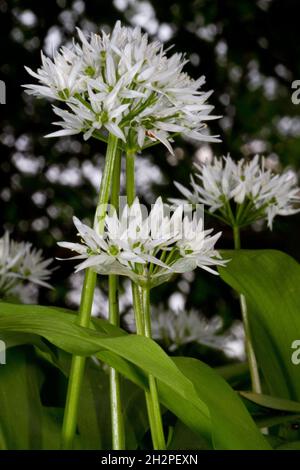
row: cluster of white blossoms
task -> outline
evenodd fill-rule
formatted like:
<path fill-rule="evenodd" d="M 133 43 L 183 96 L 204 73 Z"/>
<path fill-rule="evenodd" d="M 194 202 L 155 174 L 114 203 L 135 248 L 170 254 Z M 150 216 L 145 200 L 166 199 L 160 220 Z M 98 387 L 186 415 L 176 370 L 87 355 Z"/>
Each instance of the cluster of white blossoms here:
<path fill-rule="evenodd" d="M 210 236 L 212 230 L 203 230 L 203 219 L 197 220 L 195 213 L 192 218 L 184 215 L 182 206 L 177 208 L 172 215 L 166 214 L 166 208 L 160 197 L 147 216 L 137 198 L 131 206 L 126 205 L 119 218 L 115 210 L 112 214 L 107 214 L 104 219 L 104 230 L 96 223 L 93 229 L 74 218 L 74 222 L 82 243 L 59 242 L 60 246 L 78 253 L 73 259 L 81 259 L 85 260 L 78 265 L 76 271 L 90 267 L 100 274 L 115 274 L 127 276 L 139 285 L 153 287 L 166 281 L 175 273 L 181 273 L 193 270 L 198 267 L 217 274 L 212 267 L 218 265 L 224 266 L 225 262 L 214 247 L 221 233 Z"/>
<path fill-rule="evenodd" d="M 269 228 L 272 228 L 273 220 L 276 215 L 291 215 L 300 211 L 300 189 L 297 185 L 297 179 L 295 173 L 291 171 L 286 171 L 281 174 L 276 174 L 265 167 L 265 160 L 257 155 L 250 161 L 242 159 L 237 162 L 233 161 L 231 157 L 229 155 L 221 158 L 214 158 L 211 163 L 206 163 L 201 166 L 195 165 L 198 171 L 195 175 L 196 180 L 191 175 L 191 191 L 176 181 L 175 185 L 189 202 L 195 204 L 205 204 L 210 212 L 231 226 L 244 226 L 250 224 L 259 219 L 267 219 Z M 182 204 L 183 200 L 171 199 L 174 204 Z"/>
<path fill-rule="evenodd" d="M 138 151 L 153 142 L 160 141 L 172 152 L 172 135 L 178 133 L 199 141 L 218 141 L 217 137 L 208 136 L 205 130 L 206 126 L 205 121 L 216 118 L 210 114 L 213 107 L 205 103 L 211 92 L 198 91 L 206 80 L 203 76 L 195 81 L 182 71 L 186 61 L 183 55 L 177 53 L 167 57 L 162 45 L 157 41 L 149 43 L 147 34 L 143 34 L 139 28 L 122 27 L 118 21 L 110 35 L 103 33 L 90 35 L 89 39 L 78 29 L 80 44 L 74 41 L 72 47 L 63 47 L 55 53 L 53 61 L 42 53 L 42 66 L 35 72 L 26 67 L 27 72 L 39 81 L 39 84 L 31 84 L 25 85 L 29 94 L 58 100 L 64 104 L 63 108 L 53 107 L 55 113 L 62 120 L 53 123 L 63 129 L 48 135 L 54 137 L 83 133 L 85 140 L 92 136 L 105 139 L 108 132 L 121 139 L 128 148 Z"/>
<path fill-rule="evenodd" d="M 193 309 L 188 311 L 184 310 L 175 311 L 171 309 L 165 310 L 163 306 L 159 306 L 151 309 L 151 321 L 152 337 L 163 345 L 167 349 L 172 352 L 183 346 L 194 343 L 214 349 L 221 350 L 227 355 L 231 357 L 237 355 L 243 357 L 243 335 L 240 337 L 241 322 L 236 322 L 228 329 L 224 332 L 224 323 L 221 317 L 215 316 L 209 319 L 200 312 Z M 135 332 L 134 314 L 131 312 L 125 315 L 125 325 L 130 332 Z"/>
<path fill-rule="evenodd" d="M 42 251 L 32 247 L 31 243 L 21 242 L 17 242 L 11 239 L 9 233 L 6 231 L 0 240 L 0 298 L 5 299 L 14 296 L 23 298 L 26 294 L 23 288 L 23 283 L 25 282 L 49 288 L 52 287 L 46 282 L 50 277 L 52 270 L 48 268 L 52 260 L 43 258 Z"/>

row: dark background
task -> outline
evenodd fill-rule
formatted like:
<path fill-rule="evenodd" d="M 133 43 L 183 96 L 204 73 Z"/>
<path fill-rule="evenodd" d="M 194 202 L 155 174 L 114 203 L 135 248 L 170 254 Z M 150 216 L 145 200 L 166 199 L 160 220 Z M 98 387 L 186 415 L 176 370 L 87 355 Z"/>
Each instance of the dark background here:
<path fill-rule="evenodd" d="M 229 153 L 237 159 L 243 156 L 249 158 L 257 152 L 270 156 L 277 169 L 281 165 L 299 169 L 300 125 L 299 113 L 300 107 L 291 103 L 291 82 L 300 78 L 300 49 L 299 32 L 300 2 L 296 0 L 218 0 L 196 0 L 192 1 L 156 0 L 143 1 L 125 0 L 105 1 L 59 0 L 35 1 L 0 0 L 0 79 L 5 81 L 7 88 L 7 105 L 0 105 L 0 162 L 1 174 L 0 201 L 0 232 L 8 228 L 16 239 L 29 241 L 43 249 L 47 257 L 66 256 L 55 244 L 60 240 L 75 241 L 75 231 L 72 224 L 72 215 L 92 219 L 103 160 L 104 146 L 98 141 L 83 142 L 81 137 L 46 139 L 42 136 L 55 129 L 50 125 L 54 118 L 49 101 L 29 97 L 23 91 L 20 85 L 34 81 L 25 73 L 24 64 L 34 69 L 40 65 L 40 48 L 51 54 L 51 49 L 71 40 L 77 26 L 88 32 L 111 28 L 117 19 L 128 25 L 140 24 L 154 38 L 159 37 L 167 46 L 174 44 L 173 51 L 184 51 L 190 60 L 186 69 L 194 78 L 205 73 L 207 80 L 205 90 L 216 90 L 209 101 L 215 106 L 215 113 L 224 117 L 210 123 L 211 134 L 221 134 L 222 143 L 195 146 L 179 138 L 176 143 L 176 158 L 169 156 L 163 146 L 152 147 L 150 152 L 139 157 L 137 175 L 139 195 L 149 204 L 159 195 L 165 197 L 178 195 L 173 185 L 175 179 L 187 185 L 193 162 L 212 154 L 220 155 Z M 240 315 L 236 298 L 220 279 L 199 271 L 196 277 L 188 283 L 178 278 L 175 282 L 160 287 L 153 292 L 153 302 L 168 305 L 170 297 L 172 306 L 182 304 L 187 308 L 201 309 L 206 316 L 222 315 L 227 326 Z M 272 233 L 262 224 L 243 232 L 242 241 L 244 248 L 279 248 L 300 260 L 299 235 L 300 214 L 296 216 L 276 219 Z M 58 268 L 53 277 L 54 291 L 40 290 L 40 303 L 63 306 L 68 305 L 69 280 L 73 270 L 74 263 L 54 261 Z M 207 217 L 206 225 L 225 232 L 218 247 L 228 248 L 233 245 L 230 231 Z M 105 292 L 106 284 L 102 279 L 102 286 Z"/>

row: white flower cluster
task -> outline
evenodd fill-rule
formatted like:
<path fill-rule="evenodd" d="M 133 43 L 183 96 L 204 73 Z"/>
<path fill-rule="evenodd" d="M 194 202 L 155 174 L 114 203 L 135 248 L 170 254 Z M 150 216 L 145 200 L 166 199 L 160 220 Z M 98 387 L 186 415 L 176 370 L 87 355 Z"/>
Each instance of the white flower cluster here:
<path fill-rule="evenodd" d="M 211 266 L 226 264 L 214 247 L 221 233 L 210 237 L 211 230 L 203 231 L 203 219 L 197 221 L 195 215 L 192 219 L 183 215 L 183 207 L 178 207 L 171 217 L 165 214 L 165 207 L 160 197 L 154 205 L 148 216 L 143 215 L 143 209 L 137 198 L 131 206 L 125 206 L 119 219 L 116 212 L 111 215 L 106 215 L 104 220 L 105 226 L 104 231 L 100 229 L 98 222 L 93 229 L 81 223 L 78 219 L 74 218 L 75 225 L 81 238 L 81 243 L 59 242 L 60 246 L 79 253 L 72 259 L 85 259 L 77 267 L 77 271 L 90 267 L 100 274 L 115 274 L 127 276 L 140 285 L 147 285 L 152 287 L 168 280 L 174 274 L 194 270 L 197 266 L 217 275 Z"/>
<path fill-rule="evenodd" d="M 243 358 L 243 346 L 244 336 L 239 334 L 241 329 L 243 331 L 241 322 L 235 322 L 229 329 L 224 332 L 224 325 L 221 317 L 215 316 L 210 319 L 206 318 L 203 314 L 193 309 L 189 311 L 184 310 L 176 311 L 170 310 L 165 310 L 163 306 L 159 306 L 151 309 L 151 316 L 152 322 L 151 326 L 153 338 L 158 341 L 166 348 L 170 351 L 175 351 L 182 346 L 195 343 L 214 349 L 221 350 L 230 357 L 236 356 Z M 132 311 L 125 316 L 125 323 L 130 332 L 135 332 L 135 326 L 133 314 Z"/>
<path fill-rule="evenodd" d="M 71 48 L 63 47 L 55 54 L 53 60 L 42 55 L 42 66 L 35 72 L 26 67 L 27 72 L 39 81 L 39 84 L 31 84 L 25 85 L 29 94 L 58 100 L 65 103 L 65 108 L 52 107 L 61 120 L 53 123 L 63 129 L 48 135 L 54 137 L 83 133 L 86 140 L 90 137 L 106 138 L 105 133 L 110 132 L 132 149 L 139 150 L 154 141 L 160 141 L 172 152 L 170 142 L 175 132 L 200 141 L 219 141 L 216 137 L 209 136 L 202 130 L 207 126 L 203 122 L 216 117 L 209 115 L 213 107 L 205 103 L 211 92 L 198 91 L 205 81 L 204 76 L 195 81 L 182 71 L 186 61 L 182 54 L 174 54 L 168 58 L 160 42 L 149 42 L 147 34 L 143 34 L 139 28 L 122 27 L 118 21 L 111 34 L 91 34 L 88 40 L 78 28 L 78 33 L 81 43 L 74 42 Z"/>
<path fill-rule="evenodd" d="M 198 171 L 195 175 L 197 181 L 191 176 L 191 191 L 178 183 L 174 183 L 179 190 L 190 203 L 203 204 L 208 207 L 209 211 L 229 225 L 244 226 L 260 219 L 267 219 L 269 228 L 272 228 L 273 220 L 276 215 L 290 215 L 299 212 L 300 196 L 300 189 L 297 185 L 296 175 L 291 171 L 286 171 L 281 174 L 276 174 L 265 167 L 265 161 L 257 155 L 250 161 L 243 159 L 236 162 L 229 156 L 221 158 L 214 158 L 212 162 L 201 166 L 195 165 Z M 174 204 L 182 204 L 183 200 L 171 199 Z"/>
<path fill-rule="evenodd" d="M 23 288 L 23 283 L 28 282 L 48 288 L 52 287 L 46 282 L 50 277 L 52 271 L 48 267 L 52 260 L 50 259 L 43 259 L 42 251 L 36 249 L 29 243 L 21 242 L 17 242 L 11 239 L 8 232 L 5 232 L 2 238 L 0 238 L 0 298 L 5 299 L 12 296 L 21 297 L 26 294 Z"/>
<path fill-rule="evenodd" d="M 164 311 L 160 309 L 152 309 L 152 334 L 153 338 L 164 343 L 170 351 L 173 351 L 184 345 L 195 342 L 210 347 L 216 348 L 220 347 L 220 338 L 218 335 L 222 328 L 222 321 L 220 317 L 215 317 L 210 320 L 205 317 L 194 310 L 188 311 L 184 310 L 177 312 L 170 310 Z"/>

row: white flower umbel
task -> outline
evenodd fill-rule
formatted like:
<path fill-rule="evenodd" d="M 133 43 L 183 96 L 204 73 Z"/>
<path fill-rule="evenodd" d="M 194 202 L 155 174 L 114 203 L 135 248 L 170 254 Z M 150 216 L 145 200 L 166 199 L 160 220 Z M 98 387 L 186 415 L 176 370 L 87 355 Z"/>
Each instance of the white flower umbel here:
<path fill-rule="evenodd" d="M 162 304 L 157 307 L 152 309 L 151 316 L 152 337 L 161 343 L 164 347 L 170 351 L 175 351 L 181 347 L 192 343 L 196 343 L 214 349 L 220 350 L 230 357 L 241 356 L 240 358 L 244 358 L 243 349 L 243 331 L 241 322 L 236 322 L 228 329 L 224 332 L 224 323 L 220 316 L 215 316 L 209 319 L 205 317 L 202 313 L 195 310 L 185 311 L 187 310 L 174 311 L 170 309 L 165 310 Z M 135 332 L 135 327 L 133 313 L 129 312 L 125 317 L 125 325 L 131 332 Z M 242 338 L 238 338 L 237 330 L 241 331 Z"/>
<path fill-rule="evenodd" d="M 24 85 L 27 89 L 27 93 L 60 101 L 64 107 L 60 108 L 54 106 L 54 112 L 62 119 L 54 124 L 62 129 L 49 135 L 53 137 L 83 133 L 85 140 L 92 136 L 105 139 L 108 131 L 126 143 L 127 148 L 138 151 L 154 142 L 162 142 L 171 151 L 172 134 L 180 134 L 199 141 L 218 141 L 217 137 L 207 135 L 205 122 L 217 117 L 210 115 L 213 107 L 205 103 L 212 92 L 200 91 L 206 79 L 202 77 L 195 81 L 182 71 L 187 61 L 182 54 L 175 53 L 168 58 L 159 41 L 149 42 L 147 34 L 143 34 L 139 28 L 122 27 L 118 21 L 111 34 L 107 35 L 103 31 L 99 34 L 92 33 L 88 38 L 78 29 L 80 43 L 74 42 L 70 48 L 63 47 L 54 54 L 53 60 L 42 55 L 42 66 L 35 72 L 26 67 L 29 74 L 38 80 L 39 84 Z"/>
<path fill-rule="evenodd" d="M 132 206 L 125 206 L 119 219 L 115 211 L 112 215 L 106 215 L 104 222 L 105 226 L 104 231 L 99 228 L 98 221 L 93 229 L 81 223 L 78 219 L 73 219 L 82 243 L 59 242 L 60 246 L 78 253 L 73 259 L 81 259 L 85 260 L 78 265 L 76 271 L 91 267 L 100 274 L 116 274 L 130 277 L 133 281 L 142 286 L 154 287 L 168 280 L 175 273 L 182 273 L 199 267 L 217 274 L 211 267 L 226 264 L 214 247 L 220 233 L 210 237 L 210 231 L 203 231 L 203 220 L 197 221 L 195 217 L 190 221 L 188 216 L 183 217 L 183 207 L 178 207 L 172 215 L 165 214 L 163 201 L 159 198 L 148 215 L 143 213 L 142 207 L 136 198 Z"/>
<path fill-rule="evenodd" d="M 296 175 L 291 171 L 286 171 L 281 174 L 276 174 L 266 168 L 264 159 L 257 155 L 250 161 L 242 159 L 235 163 L 229 155 L 222 158 L 214 158 L 212 162 L 201 165 L 196 165 L 197 172 L 191 178 L 191 189 L 187 189 L 179 183 L 175 183 L 177 188 L 190 203 L 204 204 L 212 214 L 232 226 L 242 227 L 261 219 L 266 219 L 271 229 L 275 215 L 291 215 L 300 211 L 300 189 L 297 185 Z M 171 199 L 174 204 L 183 204 L 182 200 Z"/>
<path fill-rule="evenodd" d="M 49 288 L 51 287 L 46 281 L 50 278 L 51 272 L 49 266 L 52 261 L 51 259 L 44 259 L 42 255 L 42 251 L 34 248 L 30 243 L 22 242 L 17 242 L 11 239 L 8 232 L 5 232 L 0 241 L 0 298 L 6 298 L 14 296 L 23 298 L 22 292 L 25 294 L 23 283 L 25 282 Z"/>

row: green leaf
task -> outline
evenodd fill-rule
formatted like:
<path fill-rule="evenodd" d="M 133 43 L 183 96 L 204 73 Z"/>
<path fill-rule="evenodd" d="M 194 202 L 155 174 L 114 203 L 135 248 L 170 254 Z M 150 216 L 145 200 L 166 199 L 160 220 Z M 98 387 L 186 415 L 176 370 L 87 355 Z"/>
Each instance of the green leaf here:
<path fill-rule="evenodd" d="M 210 423 L 206 422 L 205 427 L 203 424 L 203 414 L 194 406 L 190 402 L 185 400 L 174 390 L 161 384 L 160 391 L 160 401 L 175 414 L 188 426 L 203 439 L 211 440 Z M 113 367 L 138 386 L 145 390 L 148 388 L 148 380 L 147 375 L 143 370 L 132 363 L 127 361 L 120 356 L 110 351 L 103 350 L 95 356 L 105 363 Z M 56 355 L 44 350 L 45 345 L 39 336 L 21 333 L 16 333 L 8 332 L 12 335 L 19 335 L 20 340 L 22 339 L 24 344 L 28 343 L 27 336 L 35 339 L 36 344 L 36 338 L 39 342 L 38 347 L 42 346 L 42 350 L 38 353 L 41 357 L 60 369 L 68 377 L 69 365 L 68 354 L 62 350 L 58 350 Z M 109 330 L 115 337 L 118 332 L 121 336 L 127 333 L 112 325 L 108 326 L 106 321 L 98 320 L 92 320 L 99 331 Z M 68 317 L 70 322 L 72 317 Z M 101 372 L 98 377 L 101 378 Z"/>
<path fill-rule="evenodd" d="M 41 407 L 39 395 L 40 377 L 38 377 L 36 368 L 34 368 L 25 354 L 25 348 L 23 353 L 12 349 L 7 351 L 6 360 L 6 365 L 0 366 L 0 380 L 1 384 L 0 391 L 0 420 L 3 435 L 8 449 L 24 449 L 34 446 L 34 448 L 41 448 L 40 438 L 35 431 L 35 428 L 30 426 L 30 423 L 35 421 L 36 419 L 41 420 Z M 12 424 L 18 422 L 18 427 Z"/>
<path fill-rule="evenodd" d="M 201 440 L 197 434 L 196 434 L 179 420 L 178 420 L 174 427 L 172 436 L 169 444 L 168 445 L 168 450 L 212 450 L 212 446 L 209 446 L 205 440 Z"/>
<path fill-rule="evenodd" d="M 122 380 L 121 385 L 122 403 L 124 418 L 124 423 L 126 435 L 125 437 L 126 441 L 126 449 L 130 450 L 134 450 L 138 448 L 143 448 L 142 442 L 146 434 L 149 430 L 149 424 L 144 393 L 143 390 L 138 387 L 134 384 L 127 380 Z M 149 444 L 151 446 L 150 441 Z"/>
<path fill-rule="evenodd" d="M 110 414 L 109 391 L 109 383 L 108 376 L 99 365 L 95 364 L 92 360 L 88 360 L 85 367 L 85 371 L 79 403 L 80 411 L 78 419 L 78 430 L 81 447 L 88 450 L 98 450 L 111 448 L 111 425 Z"/>
<path fill-rule="evenodd" d="M 249 415 L 242 413 L 244 424 L 248 430 L 247 434 L 236 432 L 230 424 L 226 432 L 216 426 L 211 427 L 210 412 L 215 415 L 213 408 L 220 396 L 223 383 L 230 390 L 229 386 L 215 373 L 210 371 L 217 379 L 218 386 L 214 391 L 215 399 L 213 403 L 209 398 L 209 393 L 205 394 L 203 389 L 196 384 L 195 385 L 180 363 L 180 367 L 152 340 L 139 336 L 121 333 L 120 336 L 112 336 L 90 329 L 78 327 L 75 322 L 75 318 L 62 312 L 58 312 L 47 307 L 0 305 L 0 331 L 12 331 L 25 332 L 41 335 L 57 346 L 71 353 L 86 355 L 90 355 L 107 351 L 117 355 L 157 378 L 160 392 L 161 401 L 181 418 L 184 413 L 187 417 L 185 423 L 207 438 L 214 432 L 214 438 L 217 448 L 267 449 L 268 445 L 253 424 Z M 201 397 L 202 392 L 210 405 L 208 410 L 206 402 Z M 232 393 L 238 403 L 240 399 Z M 206 381 L 205 377 L 200 380 Z"/>
<path fill-rule="evenodd" d="M 89 450 L 96 450 L 111 449 L 112 445 L 111 438 L 111 427 L 109 381 L 108 368 L 94 358 L 88 358 L 86 362 L 84 378 L 82 386 L 79 405 L 80 409 L 78 420 L 77 448 Z M 126 448 L 135 450 L 149 427 L 143 391 L 130 382 L 121 378 L 121 389 L 123 410 L 126 428 Z M 56 349 L 56 353 L 51 355 L 43 354 L 39 356 L 61 371 L 68 378 L 71 361 L 71 355 L 60 349 Z M 101 352 L 110 354 L 116 358 L 121 359 L 127 366 L 130 371 L 135 367 L 118 356 L 108 351 Z M 61 431 L 62 419 L 61 420 L 59 435 Z M 63 410 L 61 410 L 61 416 L 63 416 Z M 116 364 L 120 364 L 119 360 Z"/>
<path fill-rule="evenodd" d="M 0 391 L 0 417 L 2 441 L 2 445 L 9 449 L 19 450 L 24 449 L 42 449 L 46 448 L 50 449 L 59 448 L 60 425 L 56 421 L 53 415 L 52 411 L 42 406 L 40 395 L 40 388 L 43 380 L 43 376 L 41 371 L 34 362 L 30 348 L 26 347 L 20 348 L 12 348 L 7 351 L 7 360 L 6 365 L 0 366 L 0 380 L 1 384 Z"/>
<path fill-rule="evenodd" d="M 187 426 L 196 434 L 200 437 L 201 442 L 204 440 L 211 445 L 211 424 L 209 418 L 204 419 L 203 413 L 194 405 L 190 401 L 183 399 L 181 395 L 174 388 L 170 387 L 158 380 L 158 385 L 160 402 L 168 409 L 172 411 Z M 102 351 L 96 356 L 117 370 L 134 383 L 143 389 L 148 390 L 148 377 L 145 371 L 110 351 Z"/>
<path fill-rule="evenodd" d="M 294 413 L 300 413 L 300 403 L 293 401 L 279 398 L 267 395 L 241 391 L 240 393 L 242 396 L 258 405 L 264 407 L 274 410 L 289 412 Z"/>
<path fill-rule="evenodd" d="M 195 359 L 182 357 L 177 357 L 173 360 L 180 369 L 193 383 L 197 391 L 207 405 L 210 411 L 212 421 L 214 449 L 249 449 L 249 450 L 269 448 L 264 439 L 257 429 L 246 408 L 238 396 L 224 380 L 209 367 L 200 361 Z"/>
<path fill-rule="evenodd" d="M 267 415 L 253 416 L 253 420 L 254 419 L 257 426 L 261 429 L 265 428 L 269 428 L 280 425 L 285 425 L 289 423 L 293 423 L 298 429 L 300 416 L 299 414 L 294 414 L 281 412 L 281 413 L 278 412 L 273 414 L 273 413 L 269 416 Z M 278 432 L 276 432 L 277 436 Z"/>
<path fill-rule="evenodd" d="M 300 403 L 267 395 L 251 393 L 242 391 L 240 394 L 245 399 L 245 403 L 247 407 L 258 427 L 263 428 L 278 426 L 280 424 L 293 423 L 297 425 L 300 417 Z"/>
<path fill-rule="evenodd" d="M 1 334 L 0 339 L 5 342 L 6 349 L 20 345 L 29 344 L 35 344 L 39 343 L 40 347 L 41 345 L 41 340 L 40 336 L 21 333 L 13 332 L 1 332 Z"/>
<path fill-rule="evenodd" d="M 197 427 L 201 427 L 203 432 L 209 435 L 211 431 L 209 412 L 205 404 L 198 396 L 192 384 L 180 371 L 174 363 L 154 341 L 141 336 L 122 334 L 118 336 L 110 336 L 95 330 L 79 327 L 75 322 L 75 318 L 61 311 L 57 311 L 48 307 L 16 305 L 0 303 L 0 331 L 12 331 L 40 335 L 59 347 L 72 354 L 83 355 L 92 355 L 98 352 L 109 351 L 116 354 L 156 377 L 167 387 L 186 401 L 191 403 L 198 412 L 197 417 L 199 421 Z"/>
<path fill-rule="evenodd" d="M 300 338 L 300 266 L 293 258 L 281 252 L 272 250 L 241 250 L 237 251 L 227 251 L 223 254 L 231 260 L 225 268 L 219 268 L 221 278 L 237 291 L 245 295 L 249 313 L 249 319 L 256 356 L 268 388 L 268 394 L 300 402 L 300 393 L 299 366 L 293 364 L 291 358 L 293 352 L 292 345 L 293 341 Z"/>

